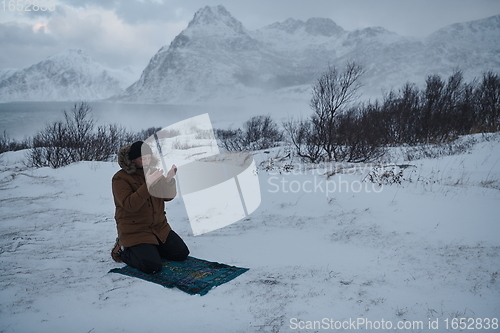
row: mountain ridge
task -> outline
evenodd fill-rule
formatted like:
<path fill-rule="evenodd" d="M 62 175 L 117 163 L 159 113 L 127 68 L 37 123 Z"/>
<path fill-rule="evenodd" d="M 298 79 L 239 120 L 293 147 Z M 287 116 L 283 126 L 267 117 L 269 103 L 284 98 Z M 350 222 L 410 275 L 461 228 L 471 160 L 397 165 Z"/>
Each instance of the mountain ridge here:
<path fill-rule="evenodd" d="M 313 17 L 304 21 L 291 18 L 250 31 L 224 7 L 220 5 L 212 7 L 206 6 L 196 12 L 186 28 L 173 39 L 170 44 L 162 46 L 149 62 L 138 79 L 128 84 L 121 74 L 105 69 L 101 64 L 93 63 L 94 69 L 81 69 L 91 74 L 87 79 L 74 82 L 73 92 L 64 85 L 64 75 L 57 75 L 46 68 L 34 76 L 48 83 L 46 89 L 21 84 L 27 69 L 0 71 L 0 100 L 4 101 L 14 95 L 32 100 L 36 98 L 59 98 L 64 95 L 90 100 L 107 99 L 111 101 L 139 103 L 175 103 L 180 104 L 245 98 L 281 94 L 280 98 L 306 98 L 311 84 L 330 65 L 342 67 L 348 61 L 358 61 L 366 70 L 363 80 L 363 92 L 371 96 L 377 96 L 388 89 L 397 88 L 410 81 L 421 85 L 430 74 L 448 75 L 458 68 L 463 69 L 465 78 L 481 76 L 487 70 L 500 71 L 500 14 L 479 20 L 452 24 L 442 28 L 423 38 L 401 36 L 382 27 L 369 27 L 352 31 L 346 31 L 329 18 Z M 63 58 L 59 64 L 67 69 L 66 76 L 71 76 L 72 71 L 84 75 L 70 66 L 64 65 L 64 56 L 58 55 Z M 79 64 L 76 60 L 73 67 L 85 68 L 89 61 L 83 54 Z M 56 82 L 48 80 L 47 76 L 58 77 Z M 75 94 L 78 86 L 85 93 Z M 100 68 L 100 75 L 95 75 L 95 68 Z M 28 93 L 30 88 L 39 93 Z"/>
<path fill-rule="evenodd" d="M 7 73 L 0 82 L 0 101 L 4 102 L 17 101 L 60 101 L 105 99 L 120 92 L 132 83 L 134 74 L 127 70 L 120 71 L 108 68 L 102 65 L 81 50 L 75 49 L 68 49 L 30 66 Z"/>
<path fill-rule="evenodd" d="M 491 41 L 500 36 L 500 29 L 495 28 L 494 22 L 500 19 L 500 15 L 481 20 L 461 23 L 443 28 L 424 38 L 410 38 L 401 36 L 382 27 L 370 27 L 353 31 L 346 31 L 329 18 L 310 18 L 306 22 L 290 18 L 282 22 L 276 22 L 254 31 L 249 31 L 222 6 L 201 8 L 186 29 L 180 33 L 168 47 L 164 47 L 151 60 L 157 61 L 168 60 L 168 65 L 163 68 L 150 68 L 153 72 L 144 71 L 142 78 L 114 99 L 127 102 L 180 103 L 187 101 L 204 101 L 231 96 L 238 98 L 263 92 L 289 90 L 294 87 L 307 86 L 329 65 L 340 65 L 353 60 L 360 62 L 366 68 L 365 91 L 373 95 L 412 80 L 422 84 L 426 75 L 435 74 L 447 75 L 460 66 L 473 76 L 490 69 L 499 71 L 500 67 L 493 55 L 500 50 Z M 489 27 L 491 34 L 485 37 L 485 43 L 489 49 L 474 55 L 476 59 L 469 55 L 476 36 Z M 451 41 L 446 38 L 449 29 L 455 31 L 466 30 L 467 49 L 459 49 L 463 44 L 458 37 Z M 487 27 L 480 30 L 469 27 L 477 25 Z M 222 30 L 216 20 L 224 23 Z M 216 25 L 217 29 L 209 30 Z"/>

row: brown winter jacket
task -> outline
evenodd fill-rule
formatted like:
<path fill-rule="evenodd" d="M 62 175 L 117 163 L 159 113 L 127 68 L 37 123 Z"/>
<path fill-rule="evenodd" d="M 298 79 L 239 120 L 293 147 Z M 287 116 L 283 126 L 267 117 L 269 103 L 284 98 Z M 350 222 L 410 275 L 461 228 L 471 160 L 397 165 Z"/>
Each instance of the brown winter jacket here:
<path fill-rule="evenodd" d="M 159 244 L 158 241 L 165 242 L 171 228 L 167 221 L 164 202 L 172 200 L 176 193 L 176 189 L 175 178 L 168 185 L 165 180 L 160 181 L 162 186 L 167 186 L 172 197 L 167 199 L 152 197 L 148 191 L 143 169 L 137 169 L 128 156 L 130 149 L 130 144 L 120 149 L 118 156 L 118 164 L 122 169 L 115 174 L 112 179 L 112 191 L 116 208 L 115 213 L 119 242 L 120 246 L 128 247 L 142 243 L 153 244 Z"/>

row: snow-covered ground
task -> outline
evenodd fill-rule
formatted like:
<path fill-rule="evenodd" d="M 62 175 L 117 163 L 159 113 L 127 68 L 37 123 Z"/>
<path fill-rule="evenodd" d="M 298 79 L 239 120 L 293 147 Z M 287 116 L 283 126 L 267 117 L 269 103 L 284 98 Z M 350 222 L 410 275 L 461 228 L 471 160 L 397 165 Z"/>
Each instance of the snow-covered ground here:
<path fill-rule="evenodd" d="M 485 318 L 500 318 L 500 139 L 498 134 L 485 141 L 481 135 L 467 153 L 406 161 L 398 148 L 393 150 L 385 168 L 360 165 L 333 165 L 301 172 L 297 164 L 287 173 L 283 165 L 291 161 L 278 161 L 284 150 L 256 153 L 255 160 L 264 162 L 259 173 L 262 195 L 262 205 L 248 219 L 194 238 L 181 197 L 167 204 L 168 221 L 187 243 L 194 257 L 250 268 L 248 272 L 200 297 L 108 271 L 122 265 L 112 261 L 109 254 L 116 235 L 110 177 L 119 169 L 117 163 L 93 162 L 76 163 L 56 170 L 48 168 L 30 169 L 22 165 L 24 151 L 0 154 L 0 332 L 308 332 L 325 331 L 430 332 L 461 331 L 451 327 L 465 317 L 467 324 L 487 323 Z M 492 320 L 490 330 L 464 330 L 468 332 L 500 331 Z M 276 168 L 268 168 L 271 158 Z"/>

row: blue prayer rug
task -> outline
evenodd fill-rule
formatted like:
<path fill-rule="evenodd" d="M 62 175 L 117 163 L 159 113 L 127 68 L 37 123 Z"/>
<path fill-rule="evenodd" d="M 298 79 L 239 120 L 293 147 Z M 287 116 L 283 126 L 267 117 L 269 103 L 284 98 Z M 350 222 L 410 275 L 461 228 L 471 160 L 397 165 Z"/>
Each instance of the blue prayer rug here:
<path fill-rule="evenodd" d="M 170 261 L 163 258 L 163 267 L 160 272 L 152 274 L 147 274 L 142 272 L 127 265 L 121 268 L 115 268 L 108 271 L 135 277 L 171 288 L 175 287 L 185 292 L 193 295 L 198 294 L 202 296 L 208 293 L 208 291 L 215 287 L 230 281 L 249 270 L 249 269 L 232 266 L 215 262 L 211 262 L 193 257 L 188 257 L 183 261 Z"/>

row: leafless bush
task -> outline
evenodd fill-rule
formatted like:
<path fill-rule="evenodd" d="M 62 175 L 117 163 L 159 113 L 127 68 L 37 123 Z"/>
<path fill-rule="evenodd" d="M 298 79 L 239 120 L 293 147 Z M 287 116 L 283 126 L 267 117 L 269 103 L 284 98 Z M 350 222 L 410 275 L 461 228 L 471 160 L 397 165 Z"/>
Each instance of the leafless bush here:
<path fill-rule="evenodd" d="M 477 125 L 481 130 L 481 132 L 495 132 L 500 130 L 500 76 L 492 71 L 484 73 L 482 80 L 476 90 L 476 100 L 482 115 Z"/>
<path fill-rule="evenodd" d="M 199 130 L 196 132 L 195 139 L 214 139 L 214 134 L 213 130 L 209 129 L 211 130 Z"/>
<path fill-rule="evenodd" d="M 303 119 L 299 120 L 290 119 L 283 124 L 286 133 L 294 148 L 297 155 L 302 158 L 308 160 L 313 163 L 319 162 L 324 157 L 320 143 L 321 143 L 318 133 L 312 123 L 308 120 Z"/>
<path fill-rule="evenodd" d="M 48 125 L 40 132 L 33 137 L 33 146 L 28 155 L 28 165 L 36 167 L 41 167 L 48 166 L 53 168 L 57 168 L 68 164 L 72 162 L 72 157 L 71 148 L 67 146 L 70 141 L 67 128 L 64 123 L 60 121 L 57 121 Z"/>
<path fill-rule="evenodd" d="M 175 130 L 164 130 L 163 131 L 161 127 L 151 127 L 149 128 L 141 131 L 137 133 L 132 135 L 134 137 L 131 137 L 127 142 L 143 141 L 154 134 L 157 133 L 159 137 L 165 138 L 169 138 L 174 137 L 180 134 L 180 132 Z"/>
<path fill-rule="evenodd" d="M 460 136 L 469 134 L 500 131 L 500 75 L 487 71 L 480 80 L 474 80 L 468 83 L 464 82 L 462 72 L 457 69 L 446 81 L 438 75 L 428 75 L 424 89 L 419 89 L 415 84 L 407 83 L 397 91 L 392 90 L 384 96 L 383 100 L 355 105 L 356 92 L 360 86 L 358 80 L 364 71 L 354 63 L 349 63 L 342 72 L 330 66 L 315 83 L 310 104 L 313 113 L 308 120 L 289 121 L 284 124 L 285 131 L 297 154 L 311 162 L 330 161 L 364 162 L 381 156 L 387 146 L 406 145 L 409 159 L 451 154 L 467 150 L 471 143 L 456 141 Z"/>
<path fill-rule="evenodd" d="M 234 130 L 230 129 L 216 129 L 215 132 L 216 137 L 222 147 L 223 148 L 229 151 L 244 151 L 245 147 L 242 129 L 238 129 Z"/>
<path fill-rule="evenodd" d="M 329 67 L 312 86 L 312 95 L 310 105 L 313 111 L 311 119 L 318 142 L 321 147 L 324 154 L 324 159 L 338 161 L 342 160 L 337 150 L 339 138 L 338 129 L 343 125 L 338 123 L 339 115 L 346 112 L 358 98 L 357 92 L 361 86 L 360 79 L 364 72 L 363 68 L 355 62 L 349 62 L 342 71 L 334 67 Z"/>
<path fill-rule="evenodd" d="M 450 143 L 462 135 L 489 132 L 495 132 L 500 130 L 500 76 L 492 72 L 486 72 L 480 81 L 475 79 L 468 83 L 463 81 L 463 76 L 461 70 L 456 70 L 446 81 L 438 75 L 431 75 L 427 77 L 425 86 L 422 90 L 410 83 L 405 84 L 399 91 L 390 91 L 384 98 L 381 104 L 377 106 L 380 122 L 384 128 L 383 143 L 391 145 L 407 144 L 411 145 Z"/>
<path fill-rule="evenodd" d="M 215 133 L 216 137 L 225 149 L 229 151 L 237 151 L 258 150 L 271 148 L 277 146 L 283 139 L 283 134 L 274 121 L 269 115 L 262 115 L 252 117 L 243 124 L 243 130 L 239 129 L 233 130 L 216 129 Z"/>
<path fill-rule="evenodd" d="M 177 139 L 173 142 L 172 143 L 172 149 L 185 150 L 191 149 L 194 148 L 202 147 L 204 145 L 194 143 L 190 143 L 186 141 L 182 142 L 178 139 Z"/>
<path fill-rule="evenodd" d="M 310 105 L 313 111 L 310 119 L 297 121 L 290 120 L 285 123 L 284 127 L 290 141 L 295 148 L 297 155 L 314 163 L 321 161 L 332 161 L 363 162 L 379 156 L 383 151 L 380 140 L 380 127 L 374 123 L 375 115 L 372 104 L 365 108 L 358 107 L 353 104 L 357 98 L 357 92 L 361 85 L 359 80 L 364 71 L 362 67 L 354 62 L 350 62 L 341 71 L 334 67 L 329 67 L 313 85 Z"/>
<path fill-rule="evenodd" d="M 64 121 L 56 121 L 51 124 L 46 125 L 44 129 L 37 133 L 32 140 L 32 145 L 28 155 L 27 165 L 37 167 L 49 167 L 56 168 L 64 166 L 74 162 L 83 161 L 108 161 L 112 159 L 120 147 L 131 142 L 142 139 L 151 131 L 155 131 L 155 128 L 148 129 L 137 134 L 133 134 L 126 131 L 122 126 L 114 125 L 100 126 L 96 127 L 96 121 L 91 114 L 91 106 L 84 102 L 75 104 L 70 112 L 64 111 Z"/>
<path fill-rule="evenodd" d="M 277 143 L 283 140 L 283 135 L 278 126 L 274 121 L 269 115 L 262 115 L 258 116 L 255 116 L 250 119 L 244 123 L 244 128 L 243 132 L 244 134 L 245 144 L 252 150 L 256 150 L 267 149 L 276 146 L 276 142 Z"/>
<path fill-rule="evenodd" d="M 4 131 L 2 136 L 0 136 L 0 153 L 6 152 L 9 151 L 15 151 L 30 148 L 31 144 L 29 139 L 25 139 L 22 141 L 17 141 L 13 139 L 9 138 L 6 131 Z"/>

